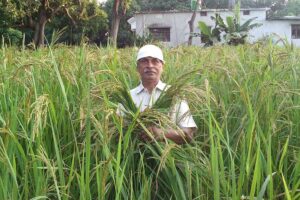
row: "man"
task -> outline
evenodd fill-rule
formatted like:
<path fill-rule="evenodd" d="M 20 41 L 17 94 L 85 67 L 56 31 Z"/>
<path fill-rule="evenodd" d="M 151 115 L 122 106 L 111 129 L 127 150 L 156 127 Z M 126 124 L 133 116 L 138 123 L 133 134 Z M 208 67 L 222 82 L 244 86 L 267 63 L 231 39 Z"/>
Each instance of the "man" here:
<path fill-rule="evenodd" d="M 167 90 L 170 86 L 167 85 L 160 80 L 164 65 L 165 61 L 164 62 L 163 54 L 160 48 L 154 45 L 145 45 L 138 51 L 137 60 L 137 70 L 140 76 L 141 82 L 139 86 L 129 91 L 135 104 L 140 110 L 142 112 L 147 108 L 151 108 L 162 93 Z M 178 144 L 182 144 L 188 142 L 192 140 L 194 133 L 197 127 L 190 113 L 189 107 L 185 100 L 177 103 L 171 111 L 170 116 L 171 121 L 175 123 L 180 129 L 176 130 L 168 127 L 168 129 L 154 125 L 147 127 L 147 128 L 153 135 L 156 140 L 161 141 L 168 139 L 173 141 Z M 140 138 L 145 141 L 151 140 L 151 137 L 145 132 L 140 133 Z"/>

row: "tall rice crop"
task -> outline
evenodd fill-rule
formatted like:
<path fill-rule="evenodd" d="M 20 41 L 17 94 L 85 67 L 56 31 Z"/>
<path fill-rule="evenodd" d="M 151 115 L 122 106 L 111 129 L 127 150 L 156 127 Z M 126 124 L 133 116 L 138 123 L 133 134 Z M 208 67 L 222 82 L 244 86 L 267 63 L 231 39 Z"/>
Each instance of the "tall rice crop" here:
<path fill-rule="evenodd" d="M 234 47 L 220 46 L 210 48 L 184 47 L 165 49 L 166 64 L 164 68 L 163 80 L 173 86 L 165 96 L 159 100 L 153 110 L 143 113 L 138 112 L 127 93 L 128 89 L 136 86 L 139 81 L 135 66 L 136 48 L 118 49 L 93 47 L 84 45 L 75 47 L 55 46 L 35 51 L 2 47 L 0 54 L 0 199 L 300 199 L 300 157 L 299 145 L 300 129 L 299 50 L 288 46 L 280 47 L 269 44 L 255 44 Z M 149 121 L 168 126 L 168 119 L 165 112 L 175 97 L 184 98 L 188 101 L 198 126 L 194 141 L 188 144 L 180 145 L 170 142 L 143 143 L 139 140 L 137 134 L 146 127 Z M 117 104 L 123 102 L 129 109 L 129 118 L 116 116 Z"/>

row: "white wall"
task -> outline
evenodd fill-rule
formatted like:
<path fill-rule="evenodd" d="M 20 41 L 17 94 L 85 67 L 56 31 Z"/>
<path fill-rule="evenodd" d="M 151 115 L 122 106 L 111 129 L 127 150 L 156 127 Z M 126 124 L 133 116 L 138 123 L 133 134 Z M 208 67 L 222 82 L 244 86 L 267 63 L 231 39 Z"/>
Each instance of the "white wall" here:
<path fill-rule="evenodd" d="M 289 41 L 291 38 L 291 25 L 286 21 L 264 21 L 262 26 L 254 29 L 250 31 L 250 35 L 253 36 L 250 38 L 252 42 L 263 37 L 264 36 L 273 35 L 271 34 L 275 33 L 281 37 L 283 38 L 287 38 Z"/>
<path fill-rule="evenodd" d="M 188 39 L 189 35 L 189 29 L 188 22 L 192 16 L 192 12 L 166 12 L 162 13 L 146 13 L 136 14 L 135 18 L 136 20 L 136 34 L 140 36 L 147 34 L 148 29 L 147 28 L 152 25 L 170 27 L 170 42 L 166 43 L 167 45 L 172 46 L 182 45 L 187 44 Z M 261 26 L 250 31 L 250 35 L 249 40 L 254 41 L 270 34 L 275 33 L 279 35 L 284 38 L 285 37 L 291 42 L 295 44 L 300 46 L 300 39 L 291 39 L 291 24 L 300 24 L 300 21 L 286 20 L 266 20 L 266 9 L 258 9 L 256 10 L 250 10 L 250 15 L 243 15 L 243 10 L 241 10 L 240 17 L 242 23 L 251 18 L 257 17 L 254 22 L 263 24 Z M 200 12 L 197 13 L 194 25 L 195 26 L 194 31 L 199 33 L 200 31 L 197 27 L 198 21 L 204 21 L 207 25 L 212 26 L 215 24 L 213 20 L 211 20 L 211 16 L 215 16 L 215 13 L 219 13 L 224 20 L 228 16 L 234 15 L 233 12 L 226 10 L 202 10 L 207 12 L 207 16 L 200 16 Z M 193 45 L 201 45 L 200 38 L 193 38 Z"/>
<path fill-rule="evenodd" d="M 162 13 L 148 13 L 136 14 L 135 18 L 136 20 L 136 34 L 140 36 L 146 35 L 148 30 L 147 28 L 152 25 L 155 24 L 159 26 L 170 26 L 170 40 L 169 45 L 174 46 L 187 43 L 189 35 L 189 29 L 188 22 L 192 16 L 192 12 L 164 12 Z M 232 16 L 233 12 L 226 10 L 202 10 L 207 12 L 207 16 L 200 16 L 200 12 L 197 13 L 194 25 L 194 32 L 200 32 L 197 26 L 199 20 L 204 21 L 208 25 L 213 26 L 215 22 L 211 20 L 211 16 L 215 16 L 217 12 L 224 18 L 227 16 Z M 262 21 L 266 18 L 265 14 L 265 10 L 260 11 L 250 11 L 250 15 L 243 16 L 241 10 L 241 21 L 246 20 L 255 16 L 258 17 L 258 21 Z M 197 45 L 201 45 L 200 38 L 193 38 L 193 44 Z"/>
<path fill-rule="evenodd" d="M 263 37 L 263 36 L 274 35 L 273 39 L 275 43 L 276 42 L 281 39 L 283 39 L 288 41 L 291 43 L 295 44 L 296 46 L 300 46 L 300 39 L 292 39 L 291 34 L 291 28 L 292 24 L 300 24 L 300 21 L 288 20 L 269 20 L 264 22 L 263 21 L 263 26 L 260 27 L 252 30 L 250 31 L 250 35 L 252 35 L 251 41 L 254 41 Z"/>
<path fill-rule="evenodd" d="M 189 32 L 188 33 L 189 27 L 188 28 L 189 15 L 186 13 L 164 13 L 152 14 L 148 13 L 150 14 L 138 14 L 135 16 L 136 22 L 136 34 L 140 36 L 146 35 L 148 34 L 147 29 L 151 25 L 155 24 L 159 26 L 166 26 L 170 27 L 170 40 L 171 40 L 170 44 L 171 46 L 175 46 L 180 44 L 184 44 L 187 41 Z"/>

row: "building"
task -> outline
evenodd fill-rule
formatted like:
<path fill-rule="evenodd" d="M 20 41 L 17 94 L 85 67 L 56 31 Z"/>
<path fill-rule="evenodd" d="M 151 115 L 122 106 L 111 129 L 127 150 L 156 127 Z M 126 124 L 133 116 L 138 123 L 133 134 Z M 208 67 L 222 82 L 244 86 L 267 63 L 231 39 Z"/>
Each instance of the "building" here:
<path fill-rule="evenodd" d="M 187 44 L 188 39 L 190 32 L 188 22 L 190 20 L 193 13 L 190 11 L 154 11 L 150 12 L 144 12 L 136 13 L 134 17 L 128 20 L 131 25 L 132 29 L 136 34 L 138 36 L 146 36 L 150 34 L 154 38 L 164 42 L 167 46 L 174 46 Z M 275 33 L 279 37 L 286 39 L 291 43 L 300 46 L 300 17 L 285 17 L 273 19 L 268 19 L 267 14 L 268 8 L 253 8 L 251 9 L 240 9 L 240 18 L 242 23 L 251 18 L 256 17 L 253 23 L 258 23 L 262 24 L 260 27 L 252 29 L 249 34 L 249 41 L 255 41 Z M 217 13 L 224 19 L 228 16 L 233 16 L 234 14 L 232 10 L 226 9 L 201 9 L 203 10 L 197 11 L 194 26 L 194 33 L 201 33 L 197 26 L 198 26 L 198 21 L 202 21 L 210 26 L 214 26 L 215 22 L 210 18 Z M 193 45 L 202 45 L 200 36 L 193 38 Z"/>

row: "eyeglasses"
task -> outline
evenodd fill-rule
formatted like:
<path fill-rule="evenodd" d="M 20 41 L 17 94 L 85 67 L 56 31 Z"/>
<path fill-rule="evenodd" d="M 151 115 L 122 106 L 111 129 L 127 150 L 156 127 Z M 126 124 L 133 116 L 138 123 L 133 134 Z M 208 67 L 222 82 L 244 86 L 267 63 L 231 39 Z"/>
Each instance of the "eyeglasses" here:
<path fill-rule="evenodd" d="M 149 64 L 150 63 L 154 65 L 161 63 L 161 60 L 160 60 L 156 58 L 148 57 L 144 57 L 146 58 L 142 58 L 138 60 L 138 64 Z"/>

